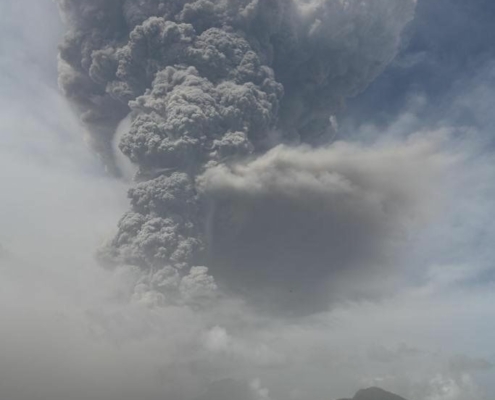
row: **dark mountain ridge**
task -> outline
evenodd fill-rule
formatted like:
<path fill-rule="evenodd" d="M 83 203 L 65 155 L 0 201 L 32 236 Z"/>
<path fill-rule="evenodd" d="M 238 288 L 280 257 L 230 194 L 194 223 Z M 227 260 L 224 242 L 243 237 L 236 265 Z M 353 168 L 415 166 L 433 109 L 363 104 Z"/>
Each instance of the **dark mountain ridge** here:
<path fill-rule="evenodd" d="M 376 387 L 371 387 L 373 388 L 364 389 L 357 392 L 355 396 L 351 399 L 339 399 L 342 400 L 406 400 L 404 398 Z"/>

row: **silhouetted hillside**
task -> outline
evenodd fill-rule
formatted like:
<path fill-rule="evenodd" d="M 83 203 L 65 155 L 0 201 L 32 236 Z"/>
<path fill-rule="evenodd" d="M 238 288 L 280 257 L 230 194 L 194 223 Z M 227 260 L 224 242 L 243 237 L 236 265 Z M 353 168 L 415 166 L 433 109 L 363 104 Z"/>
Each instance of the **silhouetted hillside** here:
<path fill-rule="evenodd" d="M 386 391 L 382 389 L 375 387 L 370 388 L 358 391 L 355 396 L 351 399 L 340 399 L 343 400 L 406 400 L 404 398 Z"/>

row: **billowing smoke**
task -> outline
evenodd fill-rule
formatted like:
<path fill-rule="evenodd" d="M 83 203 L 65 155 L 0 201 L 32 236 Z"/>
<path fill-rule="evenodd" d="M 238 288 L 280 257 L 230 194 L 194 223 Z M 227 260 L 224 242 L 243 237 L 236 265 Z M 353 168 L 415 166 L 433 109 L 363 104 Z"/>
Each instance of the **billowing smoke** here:
<path fill-rule="evenodd" d="M 405 145 L 366 148 L 341 142 L 320 149 L 278 147 L 249 163 L 218 166 L 210 169 L 199 179 L 200 187 L 211 204 L 208 222 L 209 254 L 211 269 L 219 284 L 232 289 L 255 302 L 262 310 L 295 314 L 322 311 L 331 303 L 341 300 L 371 298 L 387 290 L 400 273 L 398 256 L 405 253 L 400 250 L 409 233 L 426 221 L 435 207 L 436 183 L 451 160 L 439 154 L 434 140 L 416 139 Z"/>
<path fill-rule="evenodd" d="M 147 272 L 135 291 L 146 298 L 174 300 L 210 296 L 219 286 L 238 295 L 249 292 L 265 304 L 274 304 L 274 309 L 291 308 L 303 298 L 315 296 L 304 304 L 320 304 L 319 296 L 336 288 L 327 281 L 345 279 L 344 271 L 362 268 L 358 265 L 390 265 L 384 246 L 395 233 L 393 226 L 401 224 L 403 208 L 414 211 L 417 205 L 399 172 L 390 178 L 383 171 L 402 163 L 400 155 L 388 157 L 384 166 L 365 151 L 349 148 L 311 151 L 311 147 L 293 148 L 328 144 L 336 132 L 335 116 L 341 112 L 345 99 L 362 91 L 384 68 L 396 53 L 402 29 L 413 16 L 415 2 L 411 0 L 124 0 L 58 0 L 69 29 L 60 52 L 60 84 L 89 129 L 91 142 L 110 170 L 118 174 L 112 149 L 112 138 L 119 122 L 130 113 L 132 122 L 129 131 L 123 134 L 119 147 L 137 168 L 137 185 L 129 191 L 132 208 L 120 221 L 117 236 L 100 253 L 100 260 L 109 265 L 133 265 Z M 424 158 L 406 156 L 404 162 L 419 167 Z M 293 146 L 269 151 L 280 144 Z M 313 305 L 303 312 L 317 310 Z"/>

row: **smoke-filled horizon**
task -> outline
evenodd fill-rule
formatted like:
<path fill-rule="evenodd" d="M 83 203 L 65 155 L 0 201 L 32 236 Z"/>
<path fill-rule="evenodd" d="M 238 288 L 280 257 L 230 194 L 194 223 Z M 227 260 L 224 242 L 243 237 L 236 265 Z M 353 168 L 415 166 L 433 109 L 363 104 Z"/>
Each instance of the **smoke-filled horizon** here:
<path fill-rule="evenodd" d="M 379 389 L 359 390 L 376 385 L 408 400 L 488 400 L 493 389 L 495 357 L 493 344 L 493 205 L 495 166 L 488 112 L 493 101 L 488 45 L 476 34 L 469 36 L 470 17 L 491 11 L 486 0 L 472 0 L 469 6 L 456 0 L 63 0 L 0 1 L 0 50 L 0 127 L 0 316 L 5 323 L 0 330 L 0 398 L 17 400 L 329 400 L 388 395 Z M 465 69 L 469 43 L 473 44 L 473 77 Z M 490 18 L 486 15 L 473 32 L 486 32 Z M 463 36 L 458 50 L 448 41 Z M 434 25 L 438 15 L 447 27 Z"/>

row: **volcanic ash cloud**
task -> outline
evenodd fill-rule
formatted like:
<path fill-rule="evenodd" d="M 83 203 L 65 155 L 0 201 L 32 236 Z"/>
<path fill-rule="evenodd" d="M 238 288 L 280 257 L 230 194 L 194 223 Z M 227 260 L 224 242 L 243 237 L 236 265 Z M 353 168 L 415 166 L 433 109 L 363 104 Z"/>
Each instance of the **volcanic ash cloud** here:
<path fill-rule="evenodd" d="M 338 150 L 290 149 L 297 145 L 326 146 L 336 126 L 331 116 L 341 112 L 344 100 L 360 92 L 380 73 L 396 53 L 402 29 L 414 14 L 414 0 L 339 1 L 253 0 L 194 1 L 126 0 L 59 0 L 60 8 L 69 28 L 60 52 L 60 84 L 89 130 L 90 141 L 111 172 L 118 173 L 112 149 L 112 139 L 119 122 L 130 113 L 131 127 L 121 138 L 119 149 L 137 166 L 136 185 L 129 193 L 132 209 L 121 219 L 116 236 L 99 254 L 106 265 L 133 265 L 145 272 L 136 292 L 146 297 L 191 302 L 208 297 L 220 287 L 243 297 L 260 278 L 260 302 L 278 309 L 295 304 L 285 293 L 300 293 L 292 297 L 309 297 L 304 312 L 316 309 L 321 291 L 309 289 L 352 265 L 382 263 L 383 254 L 380 235 L 388 233 L 398 206 L 408 202 L 408 191 L 398 185 L 381 188 L 379 166 L 368 171 L 349 165 L 362 162 L 354 153 L 345 162 L 324 161 Z M 286 170 L 281 171 L 277 158 L 291 158 Z M 291 147 L 280 150 L 269 151 L 281 143 Z M 321 161 L 318 167 L 311 161 L 313 157 Z M 256 188 L 246 189 L 257 179 Z"/>
<path fill-rule="evenodd" d="M 367 148 L 344 143 L 336 143 L 330 147 L 315 149 L 307 147 L 278 147 L 251 162 L 217 166 L 208 170 L 199 178 L 200 188 L 208 200 L 209 211 L 207 239 L 211 269 L 219 284 L 245 296 L 265 310 L 294 314 L 325 310 L 330 303 L 342 300 L 376 297 L 387 285 L 383 283 L 399 272 L 401 248 L 407 236 L 429 218 L 434 208 L 434 199 L 441 177 L 452 160 L 438 152 L 434 141 L 422 138 L 406 144 Z"/>

